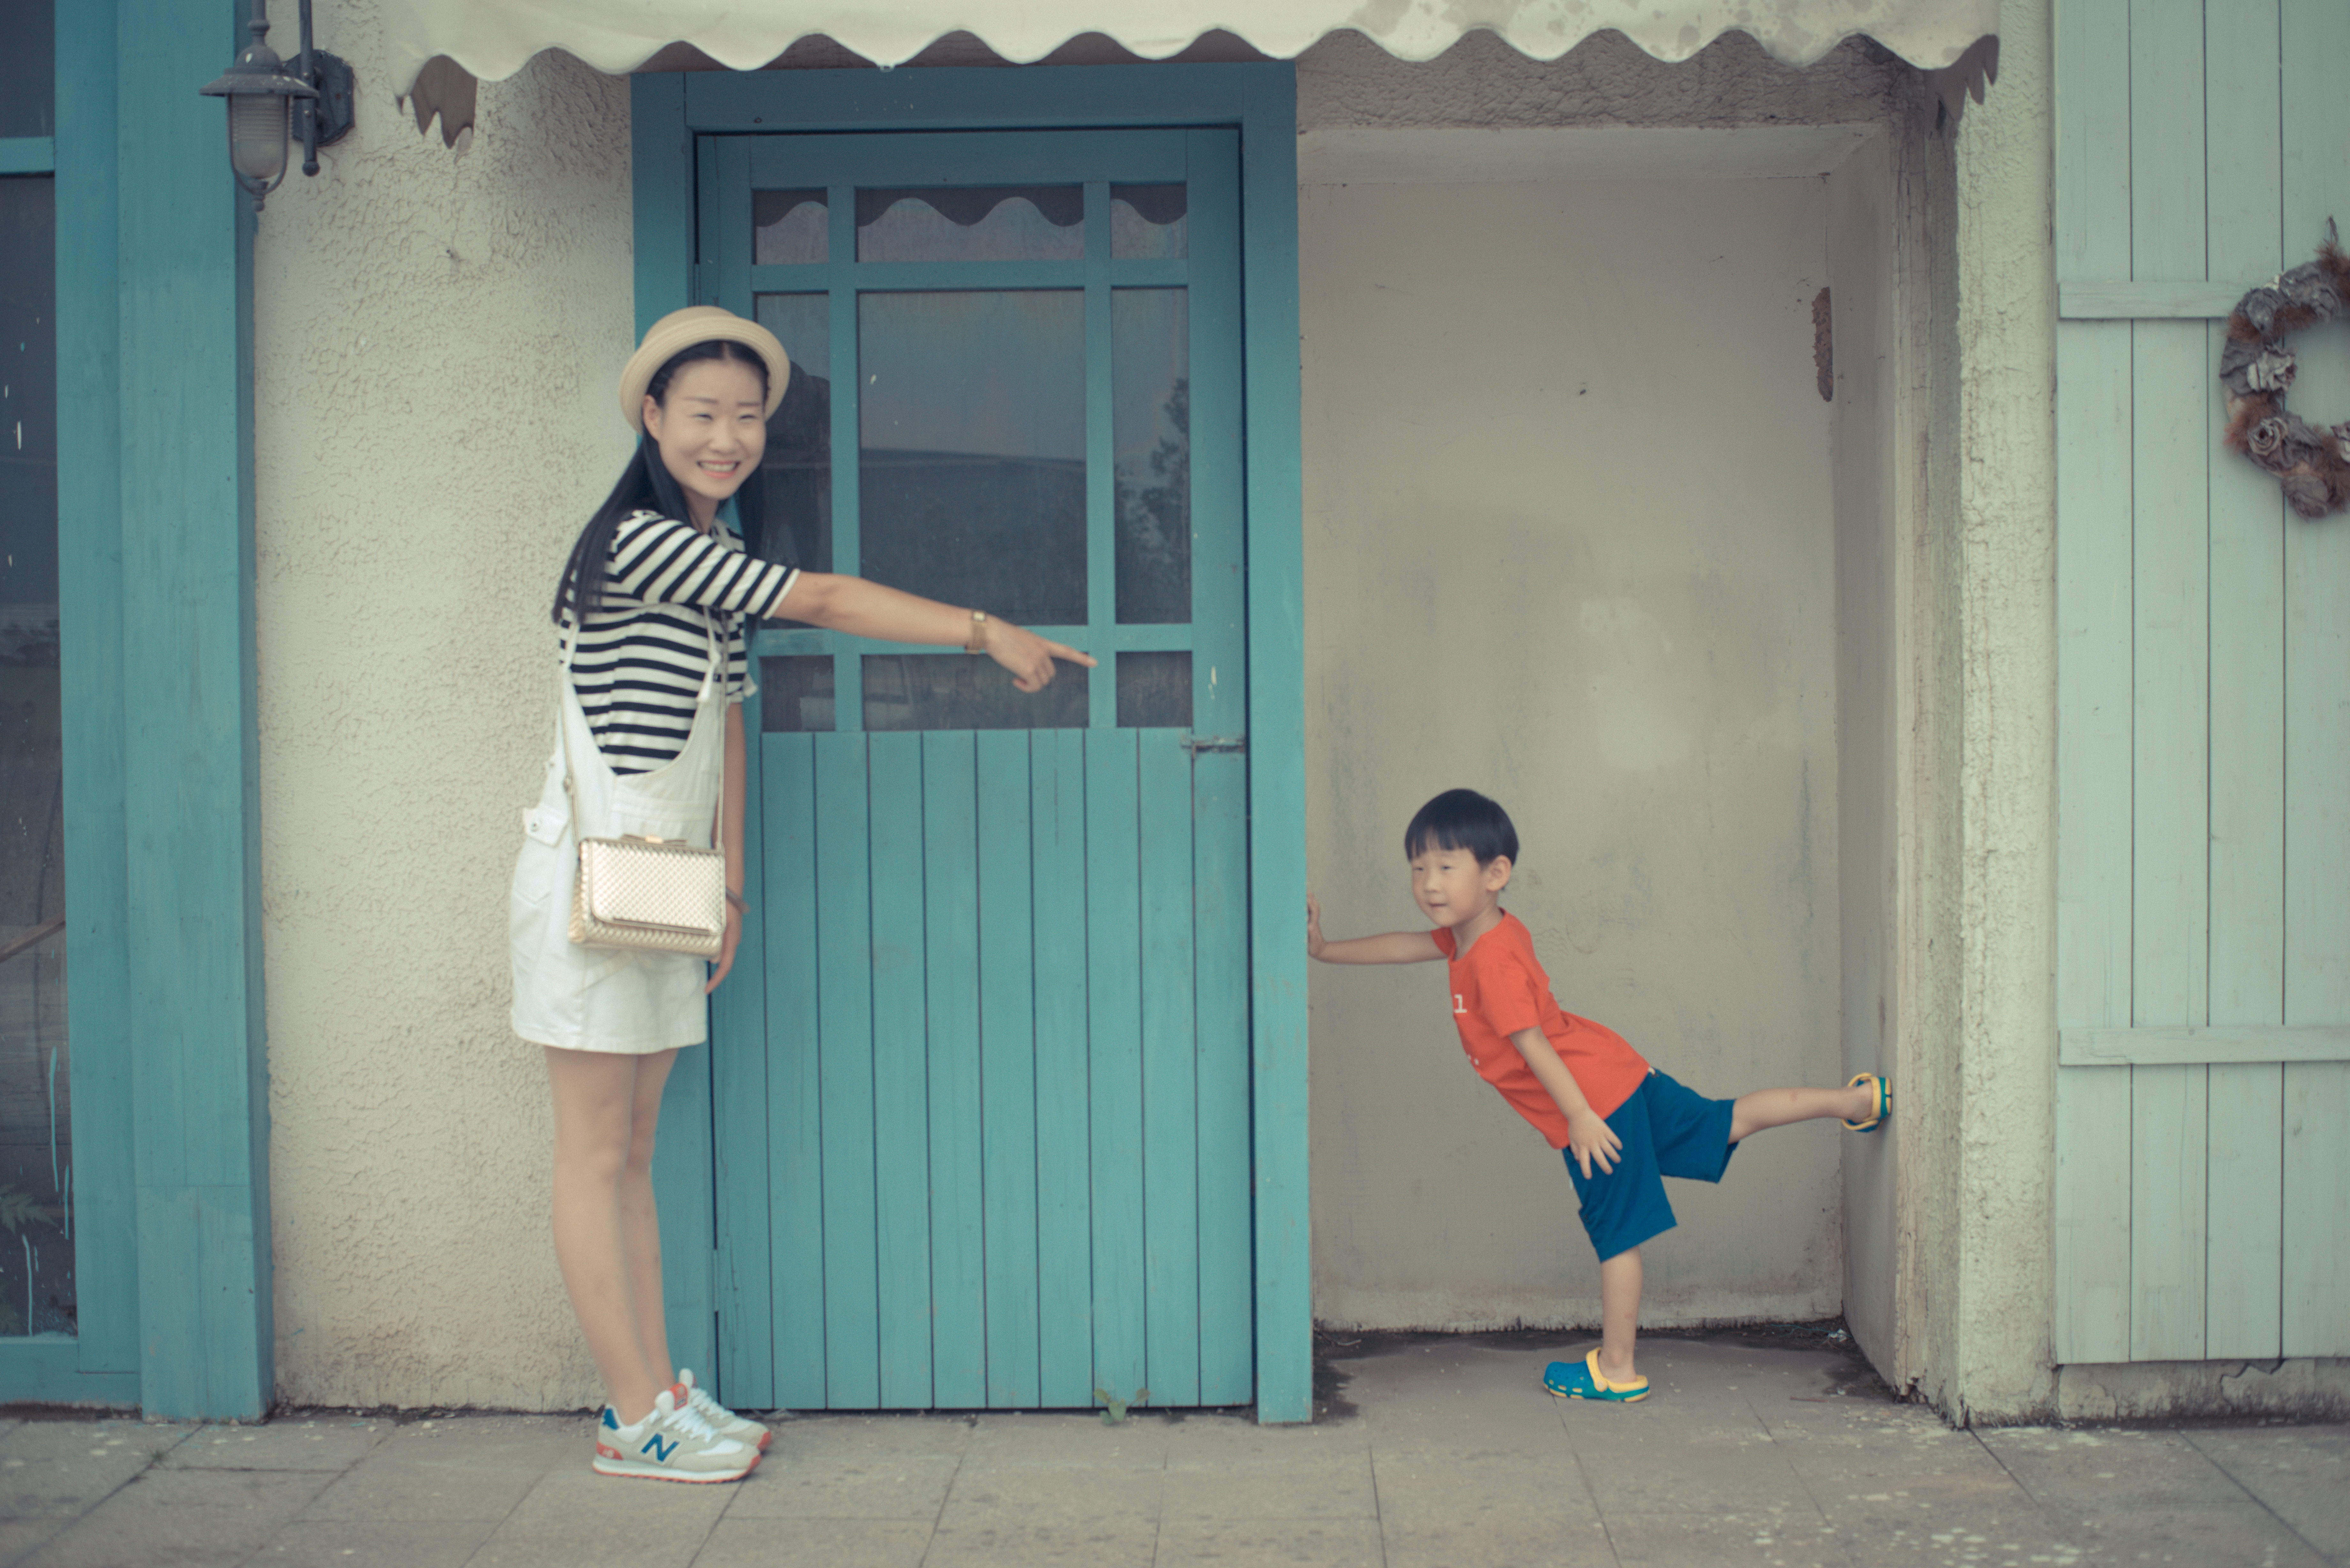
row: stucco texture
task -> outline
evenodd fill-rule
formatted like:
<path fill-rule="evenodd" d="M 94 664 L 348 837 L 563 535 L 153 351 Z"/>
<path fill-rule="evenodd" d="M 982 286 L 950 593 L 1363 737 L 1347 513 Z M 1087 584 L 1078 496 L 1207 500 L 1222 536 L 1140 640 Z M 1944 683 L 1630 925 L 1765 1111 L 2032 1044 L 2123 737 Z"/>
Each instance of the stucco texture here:
<path fill-rule="evenodd" d="M 1958 129 L 1955 202 L 1960 734 L 1955 901 L 1959 1037 L 1929 1099 L 1939 1193 L 1918 1210 L 1933 1258 L 1929 1395 L 1957 1422 L 2021 1420 L 2054 1413 L 2056 1388 L 2051 1365 L 2054 869 L 2054 273 L 2050 236 L 2054 112 L 2049 0 L 2009 0 L 2002 14 L 2000 83 Z"/>
<path fill-rule="evenodd" d="M 1834 613 L 1828 407 L 1815 391 L 1812 303 L 1825 275 L 1825 189 L 1819 180 L 1313 186 L 1302 192 L 1309 862 L 1329 936 L 1415 928 L 1399 839 L 1411 811 L 1443 787 L 1479 787 L 1511 809 L 1524 845 L 1507 905 L 1528 924 L 1565 1008 L 1614 1026 L 1657 1064 L 1709 1095 L 1838 1077 Z M 1440 967 L 1313 971 L 1313 1152 L 1317 1317 L 1342 1324 L 1462 1327 L 1596 1322 L 1596 1272 L 1561 1160 L 1472 1072 L 1457 1044 Z M 1762 1136 L 1740 1150 L 1723 1187 L 1673 1184 L 1681 1229 L 1646 1248 L 1648 1323 L 1830 1314 L 1842 1299 L 1837 1131 L 1823 1123 Z"/>
<path fill-rule="evenodd" d="M 543 611 L 569 537 L 617 472 L 629 440 L 609 400 L 632 325 L 627 85 L 554 55 L 482 91 L 479 140 L 456 153 L 418 134 L 374 67 L 380 7 L 370 0 L 323 0 L 317 35 L 358 69 L 358 127 L 311 181 L 296 171 L 267 203 L 255 248 L 257 628 L 278 1397 L 301 1404 L 578 1407 L 599 1397 L 556 1271 L 546 1219 L 549 1114 L 541 1057 L 508 1033 L 504 886 L 551 735 L 551 639 Z"/>

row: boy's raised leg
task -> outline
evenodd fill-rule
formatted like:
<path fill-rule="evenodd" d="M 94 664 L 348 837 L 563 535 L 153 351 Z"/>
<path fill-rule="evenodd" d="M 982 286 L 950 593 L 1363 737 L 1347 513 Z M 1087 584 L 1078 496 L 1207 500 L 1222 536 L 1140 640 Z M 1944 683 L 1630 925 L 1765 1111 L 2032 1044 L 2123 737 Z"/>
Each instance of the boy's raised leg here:
<path fill-rule="evenodd" d="M 1734 1103 L 1730 1141 L 1734 1144 L 1755 1132 L 1812 1119 L 1833 1117 L 1858 1121 L 1877 1115 L 1877 1091 L 1865 1085 L 1838 1088 L 1777 1088 L 1756 1091 L 1742 1096 Z"/>

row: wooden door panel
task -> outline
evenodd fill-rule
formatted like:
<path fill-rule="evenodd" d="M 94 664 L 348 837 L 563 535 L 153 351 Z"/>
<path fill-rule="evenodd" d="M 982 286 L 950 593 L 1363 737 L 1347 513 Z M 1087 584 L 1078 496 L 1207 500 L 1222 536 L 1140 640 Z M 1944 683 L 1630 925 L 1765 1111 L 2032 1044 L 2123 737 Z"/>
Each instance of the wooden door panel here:
<path fill-rule="evenodd" d="M 2337 1057 L 2350 1014 L 2350 528 L 2289 517 L 2272 481 L 2221 447 L 2226 411 L 2214 382 L 2225 315 L 2241 291 L 2307 255 L 2332 213 L 2350 212 L 2350 171 L 2335 151 L 2350 134 L 2350 107 L 2330 78 L 2350 54 L 2350 13 L 2326 0 L 2064 0 L 2057 21 L 2058 491 L 2059 770 L 2056 1350 L 2067 1362 L 2350 1354 L 2350 1169 L 2319 1128 L 2350 1072 Z M 2312 342 L 2293 395 L 2297 409 L 2350 407 L 2350 363 Z"/>

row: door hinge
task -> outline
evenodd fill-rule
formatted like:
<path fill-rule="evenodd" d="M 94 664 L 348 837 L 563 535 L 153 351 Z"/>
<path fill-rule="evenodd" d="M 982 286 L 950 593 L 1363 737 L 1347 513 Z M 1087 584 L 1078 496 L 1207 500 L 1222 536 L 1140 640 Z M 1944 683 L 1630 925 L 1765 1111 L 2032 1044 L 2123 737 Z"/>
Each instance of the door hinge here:
<path fill-rule="evenodd" d="M 1203 752 L 1244 753 L 1246 742 L 1244 736 L 1196 736 L 1187 734 L 1180 742 L 1186 751 L 1195 755 Z"/>

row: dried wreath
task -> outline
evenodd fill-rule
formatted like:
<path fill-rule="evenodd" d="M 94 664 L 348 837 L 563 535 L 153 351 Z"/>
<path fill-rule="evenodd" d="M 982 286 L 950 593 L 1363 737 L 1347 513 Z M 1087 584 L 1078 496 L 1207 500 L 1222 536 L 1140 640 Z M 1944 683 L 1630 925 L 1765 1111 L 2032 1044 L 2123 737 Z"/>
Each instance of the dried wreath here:
<path fill-rule="evenodd" d="M 2334 319 L 2350 306 L 2350 258 L 2342 250 L 2331 219 L 2315 260 L 2283 273 L 2271 284 L 2248 291 L 2231 314 L 2219 370 L 2230 414 L 2225 442 L 2278 478 L 2287 503 L 2303 518 L 2317 518 L 2350 506 L 2350 421 L 2330 427 L 2314 427 L 2285 409 L 2283 400 L 2296 375 L 2296 358 L 2284 340 L 2290 334 Z"/>

